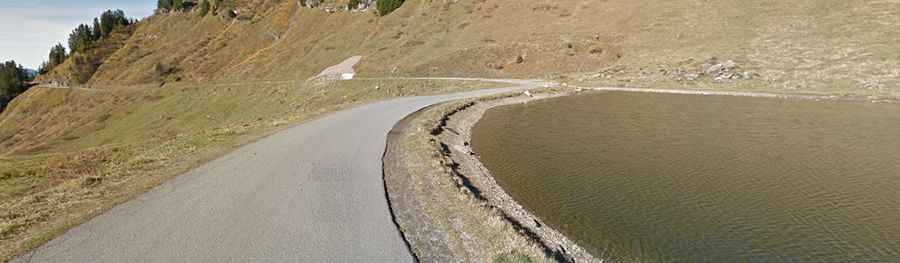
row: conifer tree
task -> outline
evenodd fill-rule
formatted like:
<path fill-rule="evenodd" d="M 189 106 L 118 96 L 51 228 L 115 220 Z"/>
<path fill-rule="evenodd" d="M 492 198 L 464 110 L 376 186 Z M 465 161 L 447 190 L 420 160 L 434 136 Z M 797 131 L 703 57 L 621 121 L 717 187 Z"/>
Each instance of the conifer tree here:
<path fill-rule="evenodd" d="M 92 33 L 93 37 L 93 39 L 100 39 L 103 35 L 101 30 L 101 26 L 100 21 L 98 18 L 94 18 L 93 25 L 92 29 L 93 29 Z"/>
<path fill-rule="evenodd" d="M 17 96 L 26 90 L 25 82 L 30 81 L 30 77 L 24 69 L 14 61 L 8 61 L 0 64 L 0 110 L 4 109 L 8 103 Z"/>
<path fill-rule="evenodd" d="M 51 48 L 47 65 L 47 71 L 51 70 L 57 66 L 61 64 L 68 58 L 65 47 L 61 44 L 57 44 Z"/>
<path fill-rule="evenodd" d="M 184 5 L 184 0 L 172 0 L 172 7 L 171 9 L 175 11 L 181 11 Z"/>
<path fill-rule="evenodd" d="M 384 16 L 385 16 L 389 14 L 401 6 L 404 2 L 404 0 L 381 0 L 377 1 L 377 7 L 379 15 Z"/>
<path fill-rule="evenodd" d="M 117 12 L 110 10 L 108 10 L 101 14 L 100 19 L 100 24 L 102 36 L 108 36 L 119 23 L 121 23 L 118 16 Z"/>
<path fill-rule="evenodd" d="M 200 8 L 199 10 L 200 16 L 206 16 L 210 10 L 210 4 L 208 0 L 202 0 L 199 7 Z"/>
<path fill-rule="evenodd" d="M 69 45 L 69 49 L 75 52 L 80 52 L 89 47 L 95 39 L 93 37 L 93 30 L 90 25 L 82 24 L 75 28 L 72 33 L 70 33 L 68 41 Z"/>
<path fill-rule="evenodd" d="M 157 9 L 165 11 L 168 11 L 172 9 L 172 0 L 158 0 L 157 7 Z"/>

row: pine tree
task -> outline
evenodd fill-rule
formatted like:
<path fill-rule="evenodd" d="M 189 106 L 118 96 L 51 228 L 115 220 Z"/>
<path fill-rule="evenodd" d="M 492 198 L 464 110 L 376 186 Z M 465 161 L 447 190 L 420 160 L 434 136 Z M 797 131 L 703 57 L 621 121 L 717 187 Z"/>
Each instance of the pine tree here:
<path fill-rule="evenodd" d="M 45 74 L 49 72 L 50 70 L 49 62 L 47 61 L 45 61 L 41 63 L 41 64 L 38 68 L 38 74 Z"/>
<path fill-rule="evenodd" d="M 9 102 L 27 89 L 25 82 L 30 80 L 30 78 L 24 69 L 14 61 L 8 61 L 0 64 L 0 110 L 6 107 Z"/>
<path fill-rule="evenodd" d="M 377 8 L 380 16 L 385 16 L 389 14 L 401 6 L 404 2 L 404 0 L 381 0 L 377 1 Z"/>
<path fill-rule="evenodd" d="M 101 30 L 101 26 L 100 21 L 98 18 L 94 18 L 93 25 L 92 30 L 93 28 L 92 36 L 93 34 L 93 39 L 100 39 L 103 35 Z"/>
<path fill-rule="evenodd" d="M 73 52 L 81 52 L 93 45 L 102 38 L 110 35 L 116 28 L 129 26 L 134 23 L 125 15 L 123 10 L 108 10 L 101 14 L 99 18 L 94 18 L 93 25 L 83 24 L 79 25 L 69 36 L 68 42 L 70 51 Z"/>
<path fill-rule="evenodd" d="M 210 9 L 210 4 L 208 0 L 202 0 L 202 2 L 200 4 L 200 8 L 199 10 L 200 16 L 206 16 L 208 13 Z"/>
<path fill-rule="evenodd" d="M 112 10 L 108 10 L 101 14 L 100 19 L 100 24 L 102 36 L 108 36 L 112 31 L 115 25 L 115 17 Z"/>
<path fill-rule="evenodd" d="M 118 9 L 113 12 L 114 16 L 114 24 L 115 26 L 124 27 L 128 26 L 132 24 L 133 24 L 129 18 L 127 18 L 123 10 Z"/>
<path fill-rule="evenodd" d="M 46 66 L 47 66 L 46 70 L 49 71 L 56 67 L 56 66 L 61 64 L 68 58 L 65 47 L 63 47 L 61 43 L 51 47 L 48 61 Z"/>
<path fill-rule="evenodd" d="M 170 11 L 172 8 L 172 0 L 158 0 L 157 7 L 158 10 L 166 11 Z"/>
<path fill-rule="evenodd" d="M 90 25 L 82 24 L 70 33 L 68 41 L 70 50 L 75 51 L 81 52 L 93 44 L 94 39 L 93 36 L 93 30 Z"/>
<path fill-rule="evenodd" d="M 172 0 L 172 10 L 179 11 L 181 11 L 184 5 L 184 0 Z"/>

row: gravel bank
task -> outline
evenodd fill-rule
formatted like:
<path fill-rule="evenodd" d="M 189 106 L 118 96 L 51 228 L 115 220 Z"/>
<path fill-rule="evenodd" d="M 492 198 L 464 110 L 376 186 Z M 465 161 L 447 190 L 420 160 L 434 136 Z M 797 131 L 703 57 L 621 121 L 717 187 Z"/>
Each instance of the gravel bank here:
<path fill-rule="evenodd" d="M 416 254 L 424 261 L 443 261 L 454 256 L 452 239 L 447 237 L 455 234 L 440 230 L 441 220 L 470 217 L 485 210 L 491 221 L 499 221 L 514 231 L 500 231 L 505 235 L 516 235 L 508 239 L 523 239 L 531 250 L 539 251 L 539 257 L 547 261 L 566 262 L 603 262 L 551 227 L 520 205 L 500 187 L 472 150 L 470 145 L 472 128 L 487 110 L 494 107 L 572 94 L 572 90 L 564 92 L 556 91 L 539 93 L 531 97 L 519 94 L 464 101 L 442 105 L 426 110 L 408 118 L 396 126 L 389 137 L 388 150 L 385 159 L 385 180 L 398 222 Z M 427 206 L 448 206 L 453 204 L 428 204 L 429 196 L 442 189 L 430 189 L 426 191 L 416 191 L 412 186 L 416 180 L 414 174 L 423 172 L 421 167 L 405 158 L 412 151 L 437 153 L 428 156 L 432 161 L 440 163 L 443 169 L 436 175 L 453 184 L 452 194 L 463 196 L 472 204 L 470 210 L 455 214 L 445 213 L 440 218 L 426 213 Z M 425 147 L 411 146 L 402 140 L 412 135 L 425 136 L 430 144 Z M 488 243 L 477 240 L 464 240 L 470 244 Z M 482 232 L 486 230 L 470 229 L 468 231 Z M 430 118 L 430 122 L 420 120 Z"/>

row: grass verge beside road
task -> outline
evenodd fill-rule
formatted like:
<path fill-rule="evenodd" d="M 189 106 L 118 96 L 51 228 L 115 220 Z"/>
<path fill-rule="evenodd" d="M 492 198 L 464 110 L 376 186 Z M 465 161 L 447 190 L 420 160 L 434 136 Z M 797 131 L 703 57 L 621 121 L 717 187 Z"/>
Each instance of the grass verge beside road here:
<path fill-rule="evenodd" d="M 362 104 L 395 97 L 446 93 L 504 86 L 504 84 L 461 81 L 424 80 L 355 80 L 310 84 L 300 81 L 200 84 L 179 83 L 160 88 L 110 87 L 98 90 L 58 89 L 37 88 L 24 95 L 0 117 L 0 219 L 0 261 L 4 261 L 39 245 L 118 204 L 131 199 L 161 183 L 245 144 L 287 127 L 332 112 Z"/>

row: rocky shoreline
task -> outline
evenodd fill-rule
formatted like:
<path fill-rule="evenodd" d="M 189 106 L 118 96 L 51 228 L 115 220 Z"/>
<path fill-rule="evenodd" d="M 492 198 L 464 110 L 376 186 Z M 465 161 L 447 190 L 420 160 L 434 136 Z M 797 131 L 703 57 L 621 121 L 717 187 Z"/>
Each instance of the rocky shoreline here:
<path fill-rule="evenodd" d="M 524 95 L 485 101 L 479 101 L 444 116 L 445 120 L 440 128 L 444 131 L 438 137 L 445 147 L 445 155 L 455 161 L 459 166 L 455 169 L 460 177 L 465 178 L 479 188 L 471 191 L 479 191 L 481 199 L 492 207 L 499 209 L 504 219 L 514 226 L 522 235 L 531 240 L 550 257 L 561 262 L 602 262 L 602 260 L 592 255 L 583 248 L 533 214 L 513 199 L 497 182 L 472 149 L 471 142 L 472 129 L 482 117 L 486 111 L 492 108 L 507 105 L 522 103 L 543 99 L 571 95 L 573 92 L 557 92 L 553 93 L 539 93 L 532 96 Z"/>
<path fill-rule="evenodd" d="M 566 91 L 551 91 L 534 94 L 518 94 L 452 103 L 434 107 L 433 111 L 438 111 L 438 115 L 418 114 L 427 116 L 411 116 L 410 118 L 438 117 L 428 133 L 440 155 L 431 157 L 441 163 L 445 168 L 444 175 L 452 181 L 457 190 L 455 194 L 466 196 L 481 208 L 490 211 L 490 216 L 514 229 L 513 233 L 526 240 L 528 244 L 542 253 L 546 260 L 560 262 L 604 262 L 599 258 L 594 256 L 558 231 L 549 226 L 518 203 L 501 188 L 471 149 L 471 130 L 487 110 L 494 107 L 574 94 L 574 88 Z M 403 170 L 393 156 L 397 154 L 399 134 L 408 132 L 410 120 L 405 120 L 396 126 L 389 139 L 388 150 L 385 159 L 385 178 L 387 191 L 403 235 L 410 242 L 412 253 L 424 261 L 452 258 L 433 254 L 445 253 L 450 250 L 444 248 L 453 245 L 435 243 L 434 220 L 426 217 L 415 206 L 415 197 L 398 191 L 409 190 L 409 180 L 402 179 L 409 175 L 397 176 Z"/>

